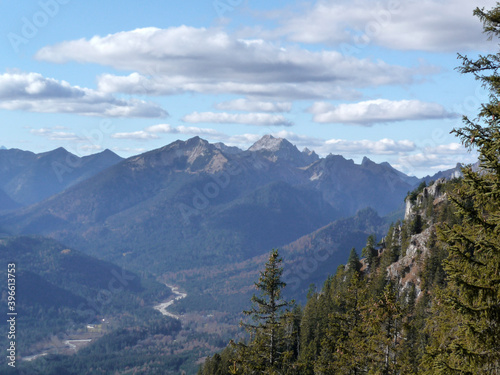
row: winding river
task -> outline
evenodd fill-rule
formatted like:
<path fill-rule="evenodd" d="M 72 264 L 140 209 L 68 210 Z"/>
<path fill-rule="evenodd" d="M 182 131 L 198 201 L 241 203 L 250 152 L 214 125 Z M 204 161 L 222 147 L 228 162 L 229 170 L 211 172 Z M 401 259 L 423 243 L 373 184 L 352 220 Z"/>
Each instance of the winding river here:
<path fill-rule="evenodd" d="M 178 287 L 165 284 L 168 288 L 172 290 L 174 297 L 170 297 L 167 301 L 154 306 L 154 309 L 160 311 L 163 315 L 171 317 L 180 320 L 180 316 L 174 314 L 167 311 L 167 308 L 172 305 L 177 301 L 186 297 L 188 293 L 185 293 L 179 292 Z"/>
<path fill-rule="evenodd" d="M 172 290 L 174 296 L 169 297 L 167 301 L 154 306 L 154 309 L 159 310 L 164 316 L 168 316 L 180 320 L 180 316 L 167 311 L 167 308 L 172 305 L 177 301 L 186 297 L 187 293 L 180 292 L 178 287 L 165 284 L 168 288 Z M 89 339 L 81 339 L 79 340 L 65 340 L 64 343 L 65 348 L 76 351 L 77 349 L 77 344 L 82 344 L 89 343 L 93 340 Z M 29 356 L 22 358 L 23 361 L 31 361 L 43 356 L 48 355 L 50 351 L 46 351 L 41 353 Z M 55 352 L 57 353 L 59 348 L 61 347 L 57 347 Z"/>
<path fill-rule="evenodd" d="M 41 357 L 45 356 L 49 354 L 59 354 L 59 350 L 69 349 L 75 352 L 77 351 L 77 345 L 75 344 L 86 344 L 92 342 L 92 339 L 76 339 L 74 340 L 66 340 L 63 342 L 64 346 L 54 346 L 51 351 L 46 351 L 41 353 L 21 358 L 22 361 L 27 361 L 29 362 Z"/>

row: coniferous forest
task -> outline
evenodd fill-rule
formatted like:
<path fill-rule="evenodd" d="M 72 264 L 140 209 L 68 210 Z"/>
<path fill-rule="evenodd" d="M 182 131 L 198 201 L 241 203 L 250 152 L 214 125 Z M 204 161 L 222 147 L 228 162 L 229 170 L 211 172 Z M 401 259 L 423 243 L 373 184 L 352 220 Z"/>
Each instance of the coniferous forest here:
<path fill-rule="evenodd" d="M 463 118 L 464 126 L 452 131 L 466 147 L 479 152 L 479 168 L 464 167 L 462 178 L 449 181 L 441 180 L 422 185 L 406 197 L 407 210 L 404 221 L 393 224 L 385 237 L 379 240 L 371 235 L 363 249 L 353 249 L 346 265 L 339 266 L 335 273 L 326 280 L 321 290 L 310 289 L 305 307 L 283 299 L 282 260 L 276 250 L 271 251 L 269 260 L 255 285 L 257 291 L 241 324 L 247 331 L 245 338 L 231 341 L 225 349 L 209 358 L 199 370 L 200 375 L 219 374 L 500 374 L 500 109 L 498 99 L 500 92 L 500 54 L 491 54 L 473 59 L 460 55 L 461 65 L 458 69 L 461 73 L 473 75 L 490 93 L 490 101 L 482 105 L 476 119 Z M 496 38 L 500 33 L 500 4 L 488 12 L 477 8 L 474 14 L 484 23 L 484 32 Z"/>

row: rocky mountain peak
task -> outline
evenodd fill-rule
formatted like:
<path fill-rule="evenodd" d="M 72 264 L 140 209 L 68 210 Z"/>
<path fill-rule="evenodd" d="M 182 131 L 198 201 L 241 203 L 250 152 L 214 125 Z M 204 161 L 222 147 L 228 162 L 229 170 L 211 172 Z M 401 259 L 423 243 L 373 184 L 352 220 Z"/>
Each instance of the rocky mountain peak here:
<path fill-rule="evenodd" d="M 208 143 L 209 142 L 198 137 L 194 137 L 186 141 L 185 144 L 188 158 L 188 162 L 192 164 L 197 158 L 201 156 L 206 154 L 207 152 L 212 151 L 213 147 Z"/>
<path fill-rule="evenodd" d="M 313 151 L 309 150 L 306 146 L 302 152 L 303 155 L 306 160 L 308 160 L 308 164 L 311 164 L 320 159 L 318 155 L 317 155 L 315 151 Z"/>
<path fill-rule="evenodd" d="M 68 153 L 68 152 L 65 148 L 61 147 L 59 147 L 55 149 L 50 151 L 38 154 L 39 157 L 50 155 L 63 155 Z"/>
<path fill-rule="evenodd" d="M 259 140 L 250 147 L 248 151 L 257 151 L 264 150 L 268 151 L 275 152 L 279 150 L 284 146 L 288 146 L 288 144 L 293 147 L 296 147 L 286 140 L 282 138 L 277 138 L 271 135 L 265 135 Z"/>
<path fill-rule="evenodd" d="M 198 136 L 195 136 L 185 141 L 184 144 L 188 147 L 192 147 L 205 146 L 209 145 L 209 142 L 203 139 Z"/>
<path fill-rule="evenodd" d="M 47 152 L 41 153 L 36 155 L 36 158 L 41 161 L 49 161 L 47 162 L 58 161 L 63 160 L 64 161 L 69 157 L 74 158 L 72 159 L 77 160 L 80 158 L 77 156 L 72 154 L 64 148 L 60 147 L 53 150 Z"/>
<path fill-rule="evenodd" d="M 251 152 L 257 152 L 259 153 L 272 162 L 283 161 L 289 162 L 295 166 L 303 167 L 309 165 L 320 158 L 315 153 L 308 150 L 305 152 L 300 152 L 297 147 L 284 138 L 278 138 L 271 135 L 265 135 L 247 150 Z"/>
<path fill-rule="evenodd" d="M 82 164 L 87 163 L 91 163 L 95 165 L 107 165 L 112 166 L 110 165 L 116 164 L 123 160 L 119 155 L 108 149 L 106 149 L 98 153 L 93 154 L 82 157 L 81 160 Z"/>
<path fill-rule="evenodd" d="M 168 145 L 156 150 L 150 151 L 154 153 L 159 152 L 163 153 L 166 152 L 168 153 L 174 151 L 178 155 L 191 155 L 193 152 L 198 153 L 214 148 L 209 142 L 197 136 L 184 141 L 182 140 L 178 140 Z M 142 155 L 147 155 L 147 153 Z"/>
<path fill-rule="evenodd" d="M 103 152 L 97 153 L 103 156 L 110 156 L 115 157 L 113 156 L 118 156 L 118 155 L 109 149 L 104 149 L 106 150 L 101 151 Z"/>
<path fill-rule="evenodd" d="M 365 156 L 364 156 L 362 160 L 362 161 L 361 165 L 364 166 L 374 165 L 375 164 L 372 160 Z"/>
<path fill-rule="evenodd" d="M 313 156 L 319 159 L 319 157 L 314 150 L 309 150 L 306 146 L 302 151 L 303 154 L 309 156 Z"/>
<path fill-rule="evenodd" d="M 158 150 L 154 150 L 150 152 L 131 159 L 134 164 L 140 164 L 152 166 L 165 166 L 172 167 L 176 170 L 185 170 L 191 172 L 197 172 L 204 171 L 209 173 L 219 171 L 228 160 L 221 152 L 220 148 L 197 136 L 184 141 L 179 140 Z M 140 160 L 145 157 L 149 161 L 145 163 Z"/>

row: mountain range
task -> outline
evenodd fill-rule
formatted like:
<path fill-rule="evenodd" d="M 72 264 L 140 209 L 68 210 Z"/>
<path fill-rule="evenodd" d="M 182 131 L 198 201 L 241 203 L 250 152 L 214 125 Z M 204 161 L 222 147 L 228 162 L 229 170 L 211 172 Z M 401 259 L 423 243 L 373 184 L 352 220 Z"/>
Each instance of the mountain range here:
<path fill-rule="evenodd" d="M 252 286 L 270 250 L 279 247 L 285 260 L 286 273 L 283 278 L 289 285 L 287 297 L 303 299 L 311 283 L 319 285 L 345 261 L 352 247 L 362 249 L 369 235 L 383 236 L 391 222 L 403 217 L 405 196 L 423 182 L 443 176 L 453 179 L 459 172 L 459 167 L 422 179 L 406 175 L 386 163 L 376 163 L 365 157 L 359 165 L 339 155 L 329 155 L 323 158 L 308 149 L 301 151 L 287 140 L 266 135 L 246 151 L 220 143 L 212 144 L 198 137 L 172 143 L 164 147 L 125 159 L 108 150 L 91 156 L 79 157 L 61 148 L 41 154 L 18 150 L 0 150 L 0 246 L 2 262 L 18 262 L 24 284 L 19 290 L 29 299 L 24 313 L 31 326 L 36 327 L 37 316 L 46 316 L 57 309 L 57 322 L 52 326 L 46 325 L 28 340 L 26 350 L 57 330 L 73 330 L 85 320 L 79 307 L 105 288 L 112 274 L 132 271 L 140 284 L 123 291 L 110 306 L 109 316 L 125 316 L 130 304 L 135 304 L 136 314 L 143 314 L 142 308 L 165 296 L 165 287 L 152 281 L 144 281 L 150 275 L 170 285 L 181 286 L 189 295 L 169 309 L 179 314 L 189 312 L 202 316 L 225 314 L 225 323 L 234 325 L 254 290 Z"/>
<path fill-rule="evenodd" d="M 360 209 L 371 207 L 383 216 L 401 208 L 404 196 L 421 180 L 404 175 L 386 163 L 378 164 L 366 158 L 359 165 L 338 155 L 319 158 L 313 151 L 300 151 L 288 141 L 267 135 L 245 151 L 219 144 L 215 145 L 197 137 L 184 141 L 177 141 L 162 148 L 123 160 L 109 151 L 75 160 L 70 170 L 59 179 L 53 166 L 73 156 L 62 149 L 39 155 L 15 150 L 4 150 L 0 165 L 4 191 L 19 203 L 35 203 L 0 216 L 0 230 L 13 234 L 35 234 L 48 236 L 88 253 L 133 269 L 146 267 L 156 273 L 184 269 L 198 265 L 213 265 L 241 261 L 266 252 L 273 247 L 283 246 L 340 218 L 352 216 Z M 40 201 L 51 192 L 56 194 Z"/>
<path fill-rule="evenodd" d="M 90 177 L 122 160 L 118 155 L 109 150 L 88 156 L 80 157 L 69 152 L 62 148 L 58 148 L 52 151 L 36 154 L 32 152 L 15 149 L 8 149 L 2 148 L 0 152 L 0 210 L 10 209 L 19 206 L 24 206 L 36 203 L 62 191 L 69 187 Z"/>

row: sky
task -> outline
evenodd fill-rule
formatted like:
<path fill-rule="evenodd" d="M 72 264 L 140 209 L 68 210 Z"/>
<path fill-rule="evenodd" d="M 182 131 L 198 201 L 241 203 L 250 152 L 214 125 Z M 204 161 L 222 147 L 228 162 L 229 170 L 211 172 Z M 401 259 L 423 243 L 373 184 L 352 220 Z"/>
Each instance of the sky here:
<path fill-rule="evenodd" d="M 0 23 L 0 145 L 41 153 L 63 146 L 78 157 L 110 149 L 124 158 L 164 146 L 178 139 L 185 140 L 194 136 L 246 149 L 267 133 L 287 139 L 301 150 L 306 147 L 321 155 L 340 154 L 359 163 L 365 155 L 376 162 L 387 162 L 407 174 L 421 177 L 464 163 L 474 162 L 477 156 L 464 148 L 450 130 L 462 126 L 462 115 L 474 118 L 480 105 L 489 98 L 478 81 L 455 70 L 460 64 L 457 53 L 471 57 L 495 52 L 499 44 L 482 33 L 482 24 L 472 13 L 475 7 L 493 8 L 495 0 L 373 0 L 265 1 L 261 0 L 107 1 L 46 0 L 30 1 L 0 0 L 2 19 Z"/>

